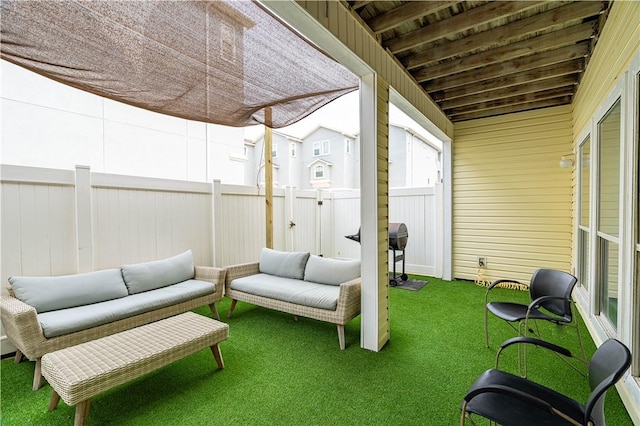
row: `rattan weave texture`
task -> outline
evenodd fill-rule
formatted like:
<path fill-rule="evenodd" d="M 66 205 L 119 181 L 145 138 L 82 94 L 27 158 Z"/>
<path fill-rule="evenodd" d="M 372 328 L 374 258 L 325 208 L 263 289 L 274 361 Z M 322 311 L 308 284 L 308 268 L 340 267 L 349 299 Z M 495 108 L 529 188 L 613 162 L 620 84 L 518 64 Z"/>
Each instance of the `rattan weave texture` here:
<path fill-rule="evenodd" d="M 69 406 L 89 399 L 98 394 L 176 361 L 200 350 L 214 345 L 228 338 L 229 325 L 192 312 L 182 314 L 88 342 L 46 354 L 42 358 L 42 373 L 52 387 Z"/>
<path fill-rule="evenodd" d="M 225 277 L 225 296 L 233 299 L 284 312 L 315 319 L 340 325 L 344 325 L 352 319 L 360 314 L 361 304 L 361 279 L 359 278 L 340 284 L 340 291 L 337 306 L 335 311 L 305 306 L 238 291 L 231 288 L 231 282 L 235 279 L 259 273 L 259 262 L 255 262 L 227 267 Z"/>

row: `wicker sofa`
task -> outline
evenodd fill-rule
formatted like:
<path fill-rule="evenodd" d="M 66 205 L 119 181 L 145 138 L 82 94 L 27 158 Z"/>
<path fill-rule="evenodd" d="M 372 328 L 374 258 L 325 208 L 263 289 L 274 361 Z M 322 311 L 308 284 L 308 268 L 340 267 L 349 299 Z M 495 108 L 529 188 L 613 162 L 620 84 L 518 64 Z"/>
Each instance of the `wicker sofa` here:
<path fill-rule="evenodd" d="M 330 259 L 312 255 L 306 252 L 284 252 L 263 248 L 258 262 L 230 266 L 226 267 L 225 282 L 225 296 L 232 299 L 228 316 L 231 317 L 238 301 L 241 301 L 291 314 L 336 324 L 338 333 L 340 349 L 345 350 L 344 324 L 360 314 L 361 306 L 360 260 L 346 260 Z"/>
<path fill-rule="evenodd" d="M 36 363 L 33 384 L 34 391 L 41 386 L 41 358 L 44 354 L 133 328 L 194 309 L 201 306 L 208 305 L 216 318 L 219 318 L 215 303 L 222 298 L 225 271 L 221 268 L 194 266 L 191 250 L 163 260 L 123 266 L 119 269 L 110 269 L 74 275 L 50 277 L 9 277 L 8 295 L 0 298 L 0 312 L 2 323 L 9 341 L 16 347 L 16 363 L 24 356 Z"/>

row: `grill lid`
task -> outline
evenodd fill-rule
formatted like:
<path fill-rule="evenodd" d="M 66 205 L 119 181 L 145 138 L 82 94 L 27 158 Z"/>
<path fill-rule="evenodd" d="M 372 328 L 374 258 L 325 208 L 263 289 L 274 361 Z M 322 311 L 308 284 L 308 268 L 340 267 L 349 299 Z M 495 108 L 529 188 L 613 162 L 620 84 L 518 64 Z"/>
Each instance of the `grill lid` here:
<path fill-rule="evenodd" d="M 407 244 L 408 238 L 408 233 L 406 225 L 403 223 L 389 223 L 389 249 L 394 250 L 404 250 Z M 361 243 L 360 236 L 361 229 L 359 228 L 357 233 L 352 235 L 346 235 L 345 238 Z"/>

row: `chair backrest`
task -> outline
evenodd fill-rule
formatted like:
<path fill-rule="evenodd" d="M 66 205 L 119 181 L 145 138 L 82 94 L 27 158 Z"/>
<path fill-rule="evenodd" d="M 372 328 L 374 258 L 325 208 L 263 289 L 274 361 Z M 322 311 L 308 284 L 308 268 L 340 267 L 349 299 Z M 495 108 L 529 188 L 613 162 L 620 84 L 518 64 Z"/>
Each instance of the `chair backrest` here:
<path fill-rule="evenodd" d="M 569 273 L 563 271 L 550 269 L 538 269 L 533 274 L 530 285 L 530 294 L 532 301 L 543 296 L 550 296 L 559 297 L 563 300 L 553 300 L 544 302 L 540 305 L 547 310 L 559 316 L 564 317 L 566 321 L 570 322 L 572 318 L 571 301 L 571 294 L 573 289 L 577 282 L 577 278 Z"/>
<path fill-rule="evenodd" d="M 618 340 L 612 338 L 605 341 L 595 352 L 589 364 L 589 382 L 592 392 L 585 405 L 585 417 L 584 424 L 586 425 L 591 418 L 595 426 L 606 425 L 604 417 L 604 402 L 607 390 L 618 382 L 631 363 L 631 354 L 628 348 Z"/>

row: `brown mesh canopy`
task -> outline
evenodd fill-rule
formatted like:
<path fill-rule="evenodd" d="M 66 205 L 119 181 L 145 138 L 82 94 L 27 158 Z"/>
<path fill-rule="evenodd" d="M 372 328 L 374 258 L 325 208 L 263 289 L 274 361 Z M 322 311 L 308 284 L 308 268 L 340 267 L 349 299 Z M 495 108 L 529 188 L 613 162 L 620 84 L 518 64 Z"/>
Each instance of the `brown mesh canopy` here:
<path fill-rule="evenodd" d="M 9 1 L 3 0 L 1 8 L 1 58 L 63 83 L 92 93 L 146 109 L 183 118 L 232 126 L 264 124 L 277 129 L 299 120 L 330 101 L 357 88 L 359 82 L 355 76 L 284 25 L 259 5 L 250 1 Z M 272 123 L 265 123 L 265 110 L 271 106 Z"/>

